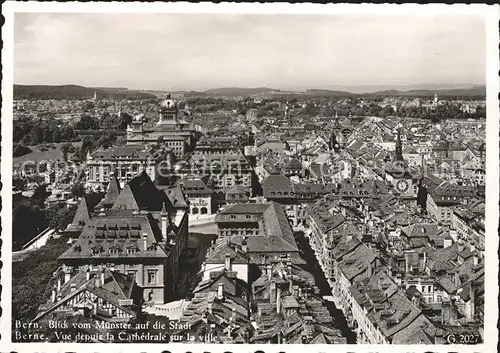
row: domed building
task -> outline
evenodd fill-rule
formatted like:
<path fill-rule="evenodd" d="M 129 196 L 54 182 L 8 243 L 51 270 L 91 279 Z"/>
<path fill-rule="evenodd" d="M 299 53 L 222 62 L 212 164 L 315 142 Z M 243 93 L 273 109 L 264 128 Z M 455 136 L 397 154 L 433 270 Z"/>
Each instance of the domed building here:
<path fill-rule="evenodd" d="M 172 149 L 175 156 L 180 159 L 188 152 L 192 150 L 194 146 L 196 131 L 194 124 L 188 122 L 183 119 L 179 119 L 179 111 L 177 102 L 171 98 L 169 93 L 166 98 L 160 102 L 160 115 L 157 123 L 153 124 L 149 124 L 143 113 L 135 117 L 127 129 L 127 145 L 157 144 L 166 146 Z"/>

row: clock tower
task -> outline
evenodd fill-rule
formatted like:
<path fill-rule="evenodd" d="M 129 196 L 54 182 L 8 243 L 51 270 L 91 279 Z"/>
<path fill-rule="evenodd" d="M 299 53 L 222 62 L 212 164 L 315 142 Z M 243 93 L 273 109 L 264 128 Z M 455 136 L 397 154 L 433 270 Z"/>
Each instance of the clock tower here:
<path fill-rule="evenodd" d="M 391 183 L 402 198 L 411 199 L 416 198 L 418 189 L 417 186 L 416 181 L 411 174 L 408 166 L 403 157 L 400 130 L 398 130 L 395 149 L 395 154 L 393 159 L 386 167 L 385 172 L 386 180 Z"/>

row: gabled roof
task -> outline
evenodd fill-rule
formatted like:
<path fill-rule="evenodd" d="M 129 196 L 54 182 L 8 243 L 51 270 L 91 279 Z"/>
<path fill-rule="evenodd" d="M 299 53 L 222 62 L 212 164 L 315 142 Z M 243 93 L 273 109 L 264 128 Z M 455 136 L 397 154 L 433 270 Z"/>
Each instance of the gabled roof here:
<path fill-rule="evenodd" d="M 72 224 L 77 226 L 86 224 L 90 219 L 90 212 L 88 208 L 88 204 L 87 199 L 85 194 L 81 199 L 72 222 Z"/>
<path fill-rule="evenodd" d="M 165 203 L 167 204 L 167 211 L 171 211 L 174 208 L 166 194 L 156 187 L 146 172 L 142 171 L 128 182 L 118 196 L 112 208 L 115 210 L 137 210 L 160 211 Z"/>
<path fill-rule="evenodd" d="M 107 302 L 121 309 L 130 315 L 135 316 L 135 312 L 130 307 L 126 307 L 120 304 L 119 300 L 126 300 L 133 299 L 135 280 L 127 275 L 117 272 L 104 269 L 103 274 L 104 282 L 97 286 L 96 283 L 96 276 L 100 276 L 100 274 L 91 274 L 89 280 L 85 271 L 79 272 L 63 285 L 57 295 L 62 298 L 54 303 L 41 306 L 40 312 L 34 320 L 38 320 L 43 317 L 68 301 L 83 291 L 87 291 L 93 294 Z"/>
<path fill-rule="evenodd" d="M 110 178 L 109 182 L 105 196 L 101 201 L 97 207 L 98 208 L 108 208 L 112 207 L 121 191 L 121 188 L 116 175 L 114 173 Z"/>

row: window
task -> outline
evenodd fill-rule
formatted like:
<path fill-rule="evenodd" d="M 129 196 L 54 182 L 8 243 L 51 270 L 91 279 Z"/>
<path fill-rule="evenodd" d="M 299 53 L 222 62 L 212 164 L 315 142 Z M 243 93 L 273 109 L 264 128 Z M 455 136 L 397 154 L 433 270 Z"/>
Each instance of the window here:
<path fill-rule="evenodd" d="M 232 220 L 236 219 L 236 216 L 235 215 L 231 215 L 230 218 Z"/>
<path fill-rule="evenodd" d="M 437 295 L 437 302 L 440 303 L 442 302 L 442 296 L 441 295 Z"/>
<path fill-rule="evenodd" d="M 148 270 L 147 273 L 147 283 L 150 284 L 156 284 L 156 270 Z"/>

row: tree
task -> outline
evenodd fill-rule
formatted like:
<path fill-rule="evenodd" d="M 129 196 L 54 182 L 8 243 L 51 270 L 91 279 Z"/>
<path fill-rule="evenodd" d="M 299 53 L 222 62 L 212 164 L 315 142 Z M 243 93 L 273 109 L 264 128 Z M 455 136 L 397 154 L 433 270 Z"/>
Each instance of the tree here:
<path fill-rule="evenodd" d="M 48 226 L 53 229 L 57 230 L 61 230 L 66 228 L 72 221 L 75 215 L 76 211 L 76 207 L 69 208 L 64 205 L 56 210 L 55 214 L 48 220 Z"/>
<path fill-rule="evenodd" d="M 94 147 L 94 143 L 90 136 L 85 136 L 82 141 L 82 144 L 80 148 L 80 156 L 81 160 L 85 160 L 85 158 L 87 154 L 87 152 L 92 151 Z"/>
<path fill-rule="evenodd" d="M 84 194 L 84 189 L 83 184 L 79 183 L 77 183 L 72 186 L 71 191 L 74 197 L 82 197 Z"/>
<path fill-rule="evenodd" d="M 13 230 L 12 237 L 13 235 L 13 251 L 18 250 L 26 243 L 35 237 L 37 233 L 45 228 L 45 220 L 39 207 L 29 201 L 20 203 L 13 208 L 12 222 Z"/>
<path fill-rule="evenodd" d="M 15 294 L 12 299 L 12 315 L 13 319 L 31 320 L 35 316 L 39 306 L 48 299 L 54 280 L 52 276 L 53 272 L 58 268 L 59 264 L 57 259 L 62 253 L 68 249 L 67 238 L 63 236 L 57 239 L 49 239 L 44 247 L 31 253 L 24 261 L 14 262 L 12 265 L 12 289 Z"/>
<path fill-rule="evenodd" d="M 61 130 L 61 141 L 71 141 L 74 139 L 75 135 L 73 128 L 70 126 L 63 126 Z"/>
<path fill-rule="evenodd" d="M 99 123 L 95 119 L 90 116 L 86 115 L 83 115 L 80 119 L 75 125 L 76 129 L 81 130 L 91 130 L 98 129 L 99 127 Z"/>
<path fill-rule="evenodd" d="M 64 161 L 68 161 L 68 152 L 71 150 L 69 149 L 73 146 L 70 144 L 66 143 L 61 146 L 61 149 L 63 156 Z"/>
<path fill-rule="evenodd" d="M 123 146 L 125 145 L 127 140 L 126 137 L 127 136 L 120 136 L 116 139 L 115 144 L 118 146 Z"/>
<path fill-rule="evenodd" d="M 62 135 L 60 130 L 58 129 L 56 129 L 53 133 L 52 139 L 53 137 L 53 142 L 57 143 L 61 142 L 61 137 Z"/>
<path fill-rule="evenodd" d="M 130 115 L 126 113 L 121 113 L 120 120 L 120 126 L 121 130 L 125 130 L 126 129 L 128 125 L 130 125 L 133 119 L 134 118 Z"/>
<path fill-rule="evenodd" d="M 53 141 L 53 133 L 49 126 L 45 126 L 43 130 L 43 142 L 52 143 Z"/>
<path fill-rule="evenodd" d="M 392 106 L 388 105 L 387 105 L 381 109 L 378 115 L 381 117 L 386 117 L 394 114 L 394 110 Z"/>
<path fill-rule="evenodd" d="M 30 141 L 32 145 L 38 144 L 42 141 L 42 137 L 43 137 L 41 128 L 37 125 L 35 125 L 32 129 L 30 135 Z"/>

